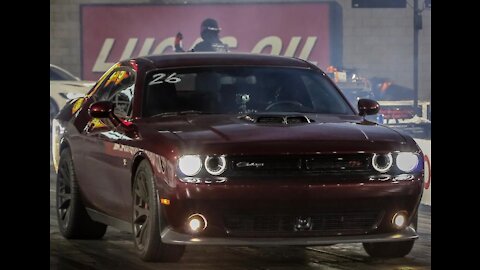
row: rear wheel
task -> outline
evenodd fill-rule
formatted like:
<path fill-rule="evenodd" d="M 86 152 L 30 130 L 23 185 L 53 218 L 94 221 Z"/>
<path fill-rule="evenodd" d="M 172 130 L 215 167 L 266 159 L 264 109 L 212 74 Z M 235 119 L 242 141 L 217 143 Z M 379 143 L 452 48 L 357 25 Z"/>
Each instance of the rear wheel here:
<path fill-rule="evenodd" d="M 181 245 L 170 245 L 162 243 L 160 236 L 163 224 L 163 219 L 161 215 L 161 211 L 156 194 L 157 194 L 155 186 L 153 173 L 148 161 L 144 160 L 140 162 L 135 174 L 132 193 L 133 193 L 133 213 L 132 222 L 135 246 L 138 253 L 142 260 L 148 261 L 175 262 L 181 259 L 185 250 L 185 246 Z"/>
<path fill-rule="evenodd" d="M 102 238 L 106 231 L 107 225 L 102 224 L 94 221 L 89 217 L 81 200 L 79 187 L 77 182 L 70 150 L 67 148 L 61 152 L 57 177 L 56 190 L 56 202 L 58 226 L 61 233 L 66 239 L 97 239 Z"/>

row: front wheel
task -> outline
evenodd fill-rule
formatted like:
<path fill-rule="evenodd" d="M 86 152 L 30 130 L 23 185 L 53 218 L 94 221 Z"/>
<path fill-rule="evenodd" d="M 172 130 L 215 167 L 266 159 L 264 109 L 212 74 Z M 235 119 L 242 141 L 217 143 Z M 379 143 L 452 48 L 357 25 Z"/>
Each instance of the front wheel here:
<path fill-rule="evenodd" d="M 156 194 L 157 194 L 154 182 L 154 178 L 152 170 L 147 160 L 144 160 L 140 162 L 135 174 L 132 193 L 133 197 L 133 212 L 132 221 L 135 249 L 143 261 L 174 262 L 179 261 L 183 255 L 185 248 L 183 245 L 173 245 L 165 244 L 161 242 L 160 234 L 162 229 L 161 221 L 163 220 Z"/>

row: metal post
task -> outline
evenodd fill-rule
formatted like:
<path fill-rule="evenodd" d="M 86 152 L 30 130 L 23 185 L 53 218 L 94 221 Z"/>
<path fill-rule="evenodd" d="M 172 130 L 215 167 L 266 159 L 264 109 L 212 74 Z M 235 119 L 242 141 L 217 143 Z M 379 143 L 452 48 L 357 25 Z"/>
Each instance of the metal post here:
<path fill-rule="evenodd" d="M 414 24 L 413 57 L 413 83 L 414 95 L 413 100 L 414 112 L 417 113 L 418 111 L 418 44 L 419 46 L 418 37 L 422 22 L 421 21 L 422 17 L 421 19 L 420 11 L 418 7 L 418 0 L 414 0 L 413 8 L 414 12 Z"/>

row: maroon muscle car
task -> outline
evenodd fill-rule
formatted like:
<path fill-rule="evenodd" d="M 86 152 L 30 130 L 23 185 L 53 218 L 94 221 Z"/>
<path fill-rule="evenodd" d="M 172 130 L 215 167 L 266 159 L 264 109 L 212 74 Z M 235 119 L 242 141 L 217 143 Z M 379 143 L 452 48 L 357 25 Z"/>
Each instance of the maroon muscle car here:
<path fill-rule="evenodd" d="M 86 97 L 68 103 L 54 120 L 52 133 L 54 166 L 57 171 L 57 199 L 58 225 L 63 236 L 69 239 L 100 239 L 108 226 L 132 232 L 136 250 L 142 259 L 148 261 L 178 261 L 187 245 L 223 245 L 260 246 L 299 245 L 307 246 L 357 242 L 363 244 L 367 253 L 374 257 L 401 257 L 409 253 L 416 238 L 417 212 L 423 190 L 423 154 L 411 137 L 364 119 L 364 115 L 375 114 L 379 109 L 378 102 L 361 98 L 356 111 L 326 74 L 314 65 L 299 59 L 265 55 L 201 53 L 186 53 L 143 57 L 119 62 L 103 75 Z"/>

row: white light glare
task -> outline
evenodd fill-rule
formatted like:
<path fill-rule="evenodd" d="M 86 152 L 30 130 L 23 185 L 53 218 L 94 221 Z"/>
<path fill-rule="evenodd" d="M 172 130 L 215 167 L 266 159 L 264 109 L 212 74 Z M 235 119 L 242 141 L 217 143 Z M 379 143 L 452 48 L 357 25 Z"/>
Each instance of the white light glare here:
<path fill-rule="evenodd" d="M 199 219 L 195 218 L 194 218 L 190 220 L 189 225 L 190 229 L 193 231 L 197 231 L 201 226 L 201 221 Z"/>
<path fill-rule="evenodd" d="M 192 214 L 188 219 L 188 228 L 191 232 L 196 233 L 201 232 L 199 231 L 205 230 L 207 226 L 207 222 L 204 216 L 200 214 Z"/>
<path fill-rule="evenodd" d="M 395 226 L 397 226 L 399 228 L 403 227 L 405 225 L 406 219 L 405 215 L 401 213 L 400 213 L 395 216 L 394 221 Z"/>
<path fill-rule="evenodd" d="M 419 160 L 418 156 L 413 153 L 409 152 L 402 152 L 397 155 L 396 162 L 397 167 L 401 170 L 405 172 L 410 172 L 414 170 L 417 167 Z"/>
<path fill-rule="evenodd" d="M 179 168 L 182 173 L 188 176 L 193 176 L 199 173 L 202 167 L 202 163 L 200 157 L 197 155 L 186 155 L 179 158 Z"/>

